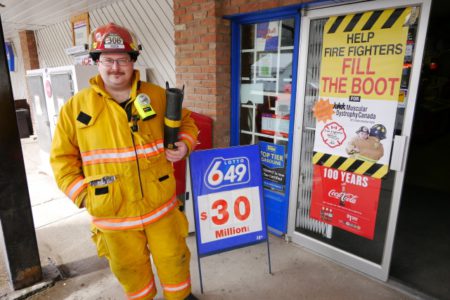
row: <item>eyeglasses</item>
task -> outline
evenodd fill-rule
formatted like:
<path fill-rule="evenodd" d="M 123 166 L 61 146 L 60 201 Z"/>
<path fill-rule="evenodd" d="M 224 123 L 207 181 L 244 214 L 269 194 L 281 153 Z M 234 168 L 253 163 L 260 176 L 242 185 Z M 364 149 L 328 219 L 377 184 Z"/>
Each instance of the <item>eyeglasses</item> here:
<path fill-rule="evenodd" d="M 104 58 L 98 61 L 101 63 L 105 66 L 109 67 L 113 66 L 115 62 L 120 66 L 126 66 L 131 63 L 131 59 L 127 58 L 114 59 L 108 58 Z"/>

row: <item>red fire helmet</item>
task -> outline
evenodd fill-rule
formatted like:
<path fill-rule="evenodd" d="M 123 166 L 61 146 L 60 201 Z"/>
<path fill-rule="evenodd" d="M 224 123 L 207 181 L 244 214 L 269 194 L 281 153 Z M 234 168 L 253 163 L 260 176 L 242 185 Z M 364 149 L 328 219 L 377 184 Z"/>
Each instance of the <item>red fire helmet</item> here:
<path fill-rule="evenodd" d="M 136 37 L 134 33 L 124 27 L 118 25 L 113 23 L 109 23 L 96 29 L 91 32 L 89 40 L 89 53 L 92 55 L 108 52 L 125 52 L 137 56 L 141 48 Z"/>

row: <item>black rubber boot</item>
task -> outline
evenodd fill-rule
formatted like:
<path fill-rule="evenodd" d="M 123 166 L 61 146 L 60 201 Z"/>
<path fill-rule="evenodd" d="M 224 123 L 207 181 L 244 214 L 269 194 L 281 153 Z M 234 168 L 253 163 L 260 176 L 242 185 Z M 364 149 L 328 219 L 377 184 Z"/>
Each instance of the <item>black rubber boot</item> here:
<path fill-rule="evenodd" d="M 200 300 L 198 298 L 191 293 L 192 294 L 190 294 L 183 300 Z"/>

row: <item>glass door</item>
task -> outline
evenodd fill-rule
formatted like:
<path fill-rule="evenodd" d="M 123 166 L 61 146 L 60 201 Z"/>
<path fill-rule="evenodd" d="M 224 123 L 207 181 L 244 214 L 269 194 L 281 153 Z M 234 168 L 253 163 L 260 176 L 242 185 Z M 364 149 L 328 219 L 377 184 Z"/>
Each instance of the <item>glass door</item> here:
<path fill-rule="evenodd" d="M 373 2 L 309 11 L 302 18 L 297 106 L 294 146 L 293 153 L 298 153 L 293 159 L 289 234 L 294 242 L 318 252 L 332 259 L 385 281 L 388 275 L 398 210 L 414 110 L 430 5 L 430 1 L 377 1 Z"/>
<path fill-rule="evenodd" d="M 28 87 L 34 114 L 37 127 L 38 142 L 41 149 L 48 153 L 50 152 L 51 142 L 51 131 L 46 99 L 45 95 L 45 91 L 43 81 L 43 73 L 33 75 L 28 75 L 27 78 Z"/>
<path fill-rule="evenodd" d="M 52 136 L 53 136 L 58 118 L 60 110 L 62 107 L 74 94 L 72 75 L 70 72 L 66 72 L 62 73 L 50 73 L 49 75 L 50 81 L 52 85 L 53 110 L 51 116 L 48 117 L 51 119 L 51 124 Z"/>
<path fill-rule="evenodd" d="M 240 25 L 239 73 L 239 92 L 237 115 L 236 121 L 239 122 L 238 131 L 235 139 L 238 145 L 260 144 L 262 164 L 265 200 L 269 230 L 278 235 L 284 235 L 287 231 L 287 223 L 289 199 L 290 144 L 293 107 L 292 86 L 295 57 L 294 48 L 299 17 L 287 17 L 280 20 L 272 20 Z"/>

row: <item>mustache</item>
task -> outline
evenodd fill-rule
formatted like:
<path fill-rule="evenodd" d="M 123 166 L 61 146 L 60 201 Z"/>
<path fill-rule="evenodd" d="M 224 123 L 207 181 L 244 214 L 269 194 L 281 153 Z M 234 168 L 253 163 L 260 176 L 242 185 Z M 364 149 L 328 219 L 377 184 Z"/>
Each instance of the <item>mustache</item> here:
<path fill-rule="evenodd" d="M 123 75 L 126 73 L 119 71 L 110 71 L 109 70 L 108 75 Z"/>

